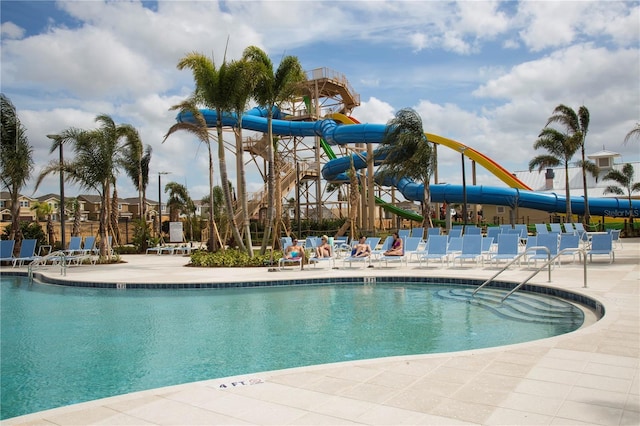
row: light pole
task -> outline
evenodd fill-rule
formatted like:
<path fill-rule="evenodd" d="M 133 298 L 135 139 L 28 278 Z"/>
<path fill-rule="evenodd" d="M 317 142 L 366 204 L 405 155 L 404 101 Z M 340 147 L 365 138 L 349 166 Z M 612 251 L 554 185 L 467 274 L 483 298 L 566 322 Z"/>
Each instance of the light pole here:
<path fill-rule="evenodd" d="M 462 179 L 463 201 L 462 213 L 463 217 L 463 227 L 462 231 L 464 236 L 467 218 L 467 204 L 466 181 L 465 164 L 464 153 L 467 147 L 460 147 L 461 154 L 462 168 Z"/>
<path fill-rule="evenodd" d="M 158 172 L 158 236 L 161 237 L 162 216 L 161 195 L 161 175 L 166 175 L 170 173 L 171 172 L 167 172 L 163 171 L 162 172 Z"/>

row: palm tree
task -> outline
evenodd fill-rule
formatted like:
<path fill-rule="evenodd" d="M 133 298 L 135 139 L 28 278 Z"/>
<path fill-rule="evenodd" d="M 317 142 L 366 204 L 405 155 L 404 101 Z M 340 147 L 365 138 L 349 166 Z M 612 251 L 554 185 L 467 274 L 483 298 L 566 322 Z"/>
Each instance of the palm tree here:
<path fill-rule="evenodd" d="M 176 182 L 170 182 L 165 185 L 164 191 L 170 195 L 166 205 L 169 206 L 170 214 L 170 220 L 174 222 L 179 220 L 180 213 L 186 213 L 188 209 L 188 205 L 191 199 L 185 186 Z"/>
<path fill-rule="evenodd" d="M 565 169 L 565 182 L 566 212 L 568 220 L 572 223 L 572 213 L 570 197 L 570 190 L 568 169 L 570 160 L 580 147 L 578 139 L 567 135 L 555 129 L 546 126 L 541 132 L 538 139 L 534 144 L 534 149 L 546 149 L 549 154 L 536 156 L 529 163 L 529 172 L 537 167 L 539 172 L 548 167 L 555 167 L 559 165 L 563 165 Z"/>
<path fill-rule="evenodd" d="M 210 213 L 214 211 L 214 199 L 213 195 L 214 181 L 214 177 L 213 156 L 211 150 L 210 136 L 205 118 L 197 106 L 195 100 L 192 98 L 186 100 L 179 104 L 172 107 L 171 110 L 178 110 L 182 113 L 187 113 L 192 114 L 193 122 L 179 122 L 171 126 L 164 138 L 163 144 L 169 136 L 178 131 L 186 131 L 195 135 L 199 141 L 207 146 L 209 163 L 209 188 L 210 192 L 208 198 L 209 210 L 208 225 L 209 229 L 208 244 L 208 249 L 210 252 L 217 251 L 218 246 L 218 242 L 215 237 L 217 230 L 213 214 Z"/>
<path fill-rule="evenodd" d="M 0 117 L 1 129 L 0 168 L 0 180 L 9 193 L 11 201 L 11 209 L 12 223 L 9 238 L 18 240 L 22 238 L 19 221 L 19 212 L 20 206 L 18 200 L 21 190 L 29 179 L 33 170 L 33 149 L 30 145 L 26 135 L 26 129 L 22 124 L 12 103 L 4 94 L 0 94 L 0 105 L 1 113 Z"/>
<path fill-rule="evenodd" d="M 237 73 L 225 60 L 217 70 L 215 63 L 207 57 L 198 53 L 188 53 L 178 64 L 178 69 L 190 68 L 192 70 L 195 86 L 194 96 L 196 100 L 201 102 L 206 106 L 216 111 L 216 126 L 218 145 L 218 159 L 225 203 L 235 241 L 242 250 L 246 250 L 235 221 L 233 204 L 228 185 L 224 184 L 228 181 L 223 134 L 222 116 L 233 109 L 232 102 L 238 79 L 244 76 Z"/>
<path fill-rule="evenodd" d="M 272 128 L 273 108 L 290 99 L 297 89 L 300 83 L 305 80 L 306 76 L 297 58 L 292 56 L 285 56 L 281 61 L 278 69 L 274 71 L 273 64 L 265 52 L 256 46 L 248 46 L 243 53 L 243 58 L 251 63 L 255 73 L 255 86 L 253 96 L 259 105 L 267 109 L 267 137 L 270 142 L 267 149 L 268 155 L 267 189 L 269 196 L 265 230 L 260 253 L 264 255 L 268 243 L 271 238 L 276 218 L 276 196 L 279 197 L 280 189 L 276 187 L 275 164 L 275 148 Z"/>
<path fill-rule="evenodd" d="M 31 210 L 36 212 L 36 217 L 39 224 L 41 218 L 46 218 L 47 240 L 47 244 L 53 246 L 55 242 L 55 236 L 53 222 L 52 220 L 53 210 L 52 206 L 48 203 L 36 202 L 31 206 Z"/>
<path fill-rule="evenodd" d="M 575 138 L 581 151 L 581 159 L 578 164 L 582 172 L 582 176 L 584 196 L 584 222 L 587 226 L 590 222 L 590 216 L 588 196 L 587 177 L 587 172 L 597 178 L 598 172 L 598 168 L 593 162 L 586 160 L 585 153 L 585 142 L 590 120 L 589 110 L 584 106 L 580 106 L 577 114 L 571 107 L 560 104 L 554 109 L 553 114 L 548 120 L 546 126 L 552 123 L 558 123 L 565 127 L 569 137 Z"/>
<path fill-rule="evenodd" d="M 96 117 L 95 121 L 100 124 L 99 129 L 85 130 L 70 128 L 57 135 L 50 136 L 53 141 L 50 152 L 57 150 L 62 143 L 71 143 L 76 157 L 72 161 L 66 160 L 61 164 L 57 162 L 50 162 L 41 172 L 36 183 L 36 188 L 49 173 L 64 172 L 66 181 L 77 183 L 83 188 L 96 191 L 101 198 L 99 218 L 100 222 L 99 230 L 100 240 L 100 257 L 104 258 L 107 254 L 110 212 L 111 208 L 110 198 L 111 188 L 114 184 L 120 167 L 124 165 L 124 146 L 120 141 L 127 138 L 129 130 L 128 125 L 117 125 L 109 115 L 101 114 Z"/>
<path fill-rule="evenodd" d="M 640 123 L 636 123 L 634 128 L 630 131 L 629 131 L 625 137 L 624 142 L 625 144 L 630 140 L 635 138 L 636 139 L 640 140 Z"/>
<path fill-rule="evenodd" d="M 127 146 L 125 146 L 124 165 L 124 169 L 126 173 L 130 178 L 134 186 L 138 192 L 139 200 L 139 214 L 141 219 L 146 218 L 146 189 L 148 185 L 149 175 L 149 167 L 152 151 L 151 145 L 143 146 L 138 131 L 131 126 L 128 130 Z"/>
<path fill-rule="evenodd" d="M 78 199 L 74 197 L 66 200 L 65 203 L 65 209 L 73 212 L 74 221 L 72 227 L 71 236 L 79 236 L 80 234 L 81 215 L 80 208 L 80 203 Z"/>
<path fill-rule="evenodd" d="M 610 170 L 603 178 L 603 180 L 611 180 L 617 182 L 619 186 L 613 185 L 607 186 L 604 191 L 605 194 L 609 193 L 627 196 L 629 203 L 629 214 L 630 222 L 633 223 L 634 213 L 632 206 L 632 193 L 635 192 L 640 191 L 640 182 L 633 182 L 634 174 L 634 167 L 628 163 L 623 166 L 622 170 Z M 625 192 L 622 188 L 626 189 L 626 195 Z"/>
<path fill-rule="evenodd" d="M 421 206 L 424 227 L 431 227 L 430 200 L 430 182 L 434 167 L 434 156 L 432 147 L 425 137 L 421 118 L 416 111 L 410 108 L 404 108 L 397 112 L 394 118 L 389 121 L 378 152 L 379 156 L 384 159 L 378 172 L 381 177 L 390 176 L 403 176 L 423 184 L 424 190 Z"/>
<path fill-rule="evenodd" d="M 243 232 L 245 240 L 245 246 L 250 257 L 253 257 L 253 247 L 250 229 L 250 220 L 248 208 L 248 203 L 246 179 L 246 175 L 244 165 L 244 150 L 242 132 L 242 120 L 243 114 L 247 107 L 251 94 L 254 89 L 254 85 L 253 70 L 250 63 L 244 59 L 240 61 L 235 61 L 231 63 L 229 72 L 236 76 L 233 94 L 231 101 L 232 111 L 236 113 L 237 121 L 234 130 L 236 145 L 236 151 L 237 187 L 240 200 L 240 207 Z"/>

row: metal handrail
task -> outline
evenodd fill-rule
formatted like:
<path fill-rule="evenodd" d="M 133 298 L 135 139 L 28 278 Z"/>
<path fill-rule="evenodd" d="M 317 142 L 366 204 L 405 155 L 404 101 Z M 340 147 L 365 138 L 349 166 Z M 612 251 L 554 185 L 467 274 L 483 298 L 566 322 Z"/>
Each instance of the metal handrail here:
<path fill-rule="evenodd" d="M 62 251 L 55 251 L 44 256 L 31 262 L 28 266 L 28 275 L 29 279 L 33 279 L 33 270 L 35 266 L 44 265 L 49 261 L 58 258 L 61 269 L 60 274 L 66 276 L 67 263 L 67 259 L 66 254 Z"/>
<path fill-rule="evenodd" d="M 574 252 L 578 251 L 584 258 L 583 263 L 583 287 L 587 289 L 587 250 L 584 248 L 566 248 L 559 251 L 552 259 L 550 250 L 544 246 L 535 246 L 527 249 L 516 257 L 493 276 L 487 280 L 476 289 L 473 291 L 472 296 L 476 294 L 481 289 L 492 281 L 514 263 L 529 252 L 544 249 L 547 253 L 547 261 L 540 267 L 534 271 L 531 275 L 521 282 L 501 299 L 501 303 L 525 284 L 529 281 L 543 269 L 548 266 L 548 282 L 551 282 L 551 265 L 562 255 L 569 252 Z"/>
<path fill-rule="evenodd" d="M 506 270 L 517 261 L 518 261 L 527 254 L 532 251 L 536 251 L 540 249 L 546 250 L 549 260 L 550 256 L 550 250 L 545 246 L 534 246 L 527 249 L 518 255 L 508 263 L 500 270 L 490 278 L 473 291 L 472 296 L 476 294 L 480 290 L 491 282 L 499 275 Z M 549 265 L 549 270 L 548 281 L 551 281 L 551 268 Z"/>

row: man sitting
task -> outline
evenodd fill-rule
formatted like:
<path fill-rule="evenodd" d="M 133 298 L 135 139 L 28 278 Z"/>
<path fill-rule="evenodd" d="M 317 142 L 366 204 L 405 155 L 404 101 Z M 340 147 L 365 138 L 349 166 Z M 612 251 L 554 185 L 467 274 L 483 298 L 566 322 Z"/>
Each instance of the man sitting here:
<path fill-rule="evenodd" d="M 292 244 L 287 247 L 285 254 L 285 259 L 296 259 L 300 258 L 301 265 L 301 269 L 303 269 L 305 253 L 304 248 L 299 245 L 297 239 L 293 239 Z"/>
<path fill-rule="evenodd" d="M 367 239 L 363 236 L 361 236 L 358 243 L 354 248 L 354 253 L 353 251 L 352 257 L 366 257 L 371 255 L 371 249 L 369 245 L 365 243 Z"/>

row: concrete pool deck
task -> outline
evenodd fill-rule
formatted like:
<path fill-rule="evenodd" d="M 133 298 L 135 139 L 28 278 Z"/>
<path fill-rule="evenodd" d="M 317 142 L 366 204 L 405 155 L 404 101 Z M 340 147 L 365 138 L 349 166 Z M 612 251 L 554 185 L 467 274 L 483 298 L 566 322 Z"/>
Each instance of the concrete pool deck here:
<path fill-rule="evenodd" d="M 35 413 L 2 421 L 2 425 L 76 425 L 99 424 L 137 425 L 235 425 L 258 424 L 295 425 L 339 425 L 354 424 L 377 425 L 421 424 L 466 425 L 639 425 L 640 419 L 640 238 L 622 240 L 623 248 L 616 249 L 616 262 L 609 265 L 607 257 L 597 257 L 588 266 L 588 288 L 584 288 L 582 263 L 569 263 L 553 269 L 550 284 L 544 271 L 530 282 L 583 294 L 602 302 L 606 315 L 596 323 L 562 336 L 509 346 L 451 353 L 394 357 L 304 367 L 210 380 L 127 394 Z M 167 255 L 124 255 L 124 264 L 71 267 L 63 278 L 54 267 L 39 270 L 52 278 L 86 282 L 166 283 L 239 281 L 354 276 L 422 276 L 463 277 L 479 279 L 491 277 L 498 269 L 489 265 L 441 268 L 436 263 L 425 269 L 410 263 L 408 267 L 343 268 L 340 259 L 332 270 L 328 265 L 272 272 L 264 268 L 226 269 L 187 268 L 188 257 Z M 513 267 L 498 278 L 504 281 L 521 281 L 532 273 L 532 269 Z"/>

